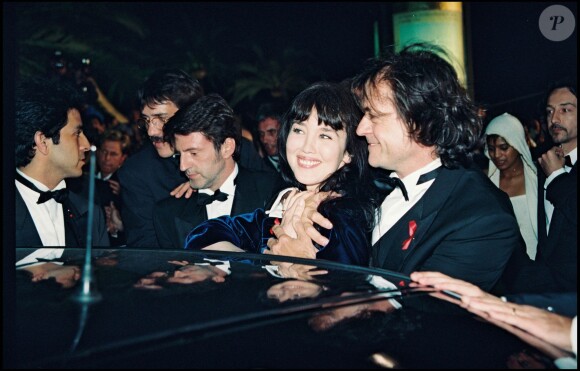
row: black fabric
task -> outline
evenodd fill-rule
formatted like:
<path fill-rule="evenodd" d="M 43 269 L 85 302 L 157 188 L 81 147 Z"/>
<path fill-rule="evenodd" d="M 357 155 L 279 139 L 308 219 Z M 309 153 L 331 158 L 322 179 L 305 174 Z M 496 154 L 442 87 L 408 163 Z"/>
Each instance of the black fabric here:
<path fill-rule="evenodd" d="M 372 266 L 407 274 L 420 270 L 439 271 L 451 276 L 473 283 L 485 290 L 491 290 L 499 279 L 515 247 L 523 243 L 509 197 L 489 180 L 485 174 L 476 167 L 451 169 L 443 167 L 434 182 L 419 201 L 396 222 L 372 247 Z M 411 231 L 412 224 L 416 226 L 415 230 Z M 412 242 L 406 243 L 410 237 Z"/>
<path fill-rule="evenodd" d="M 398 186 L 401 190 L 403 195 L 406 201 L 409 201 L 408 194 L 404 184 L 400 178 L 386 176 L 388 177 L 379 176 L 374 180 L 374 184 L 382 191 L 390 192 Z M 421 184 L 436 178 L 440 171 L 442 167 L 439 167 L 426 173 L 421 175 L 417 181 L 417 185 Z"/>
<path fill-rule="evenodd" d="M 406 201 L 409 201 L 408 194 L 404 184 L 399 178 L 395 177 L 381 177 L 374 179 L 374 183 L 377 188 L 382 191 L 387 191 L 389 192 L 395 189 L 396 187 L 400 188 Z"/>
<path fill-rule="evenodd" d="M 215 201 L 219 201 L 222 202 L 228 199 L 228 193 L 221 192 L 218 188 L 213 195 L 209 195 L 204 193 L 200 193 L 198 194 L 197 203 L 199 205 L 206 205 L 210 204 Z"/>
<path fill-rule="evenodd" d="M 54 191 L 42 191 L 37 188 L 34 184 L 25 178 L 17 172 L 15 176 L 18 181 L 25 186 L 34 191 L 40 194 L 38 201 L 37 199 L 37 204 L 41 204 L 53 198 L 56 202 L 63 204 L 68 198 L 68 190 L 65 188 Z"/>
<path fill-rule="evenodd" d="M 566 157 L 565 155 L 565 165 L 569 167 L 572 167 L 572 163 L 571 158 L 568 154 Z"/>
<path fill-rule="evenodd" d="M 417 183 L 417 185 L 427 182 L 436 178 L 440 171 L 441 171 L 442 167 L 441 166 L 437 168 L 426 173 L 421 175 L 418 180 Z"/>
<path fill-rule="evenodd" d="M 68 189 L 65 188 L 54 191 L 41 191 L 31 182 L 17 172 L 16 171 L 15 179 L 27 187 L 40 194 L 37 204 L 41 204 L 53 198 L 57 202 L 62 204 L 63 208 L 65 225 L 65 242 L 66 246 L 76 246 L 81 247 L 82 243 L 79 230 L 75 220 L 78 216 L 78 212 L 74 206 L 69 200 L 68 194 Z"/>

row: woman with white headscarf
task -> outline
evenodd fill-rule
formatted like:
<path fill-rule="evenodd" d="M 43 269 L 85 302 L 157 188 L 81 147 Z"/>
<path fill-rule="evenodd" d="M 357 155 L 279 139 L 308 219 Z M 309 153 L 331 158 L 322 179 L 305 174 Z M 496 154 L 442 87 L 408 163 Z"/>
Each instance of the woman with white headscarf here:
<path fill-rule="evenodd" d="M 492 182 L 509 195 L 519 225 L 520 231 L 525 241 L 527 252 L 531 259 L 535 259 L 537 248 L 537 171 L 532 159 L 527 143 L 523 125 L 517 118 L 505 112 L 491 121 L 486 128 L 486 143 L 485 154 L 490 160 L 488 175 Z"/>

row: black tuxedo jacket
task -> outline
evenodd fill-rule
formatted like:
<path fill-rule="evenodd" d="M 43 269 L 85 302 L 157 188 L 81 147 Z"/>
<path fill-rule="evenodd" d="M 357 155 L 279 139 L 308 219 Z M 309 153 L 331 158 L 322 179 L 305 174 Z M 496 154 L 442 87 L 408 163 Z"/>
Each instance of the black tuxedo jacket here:
<path fill-rule="evenodd" d="M 170 196 L 170 192 L 179 185 L 188 180 L 179 169 L 179 160 L 175 158 L 161 158 L 151 143 L 148 143 L 137 153 L 128 158 L 123 165 L 117 172 L 121 186 L 122 208 L 122 218 L 127 240 L 127 246 L 134 247 L 158 247 L 153 220 L 154 209 L 157 202 Z"/>
<path fill-rule="evenodd" d="M 20 193 L 16 189 L 16 202 L 15 206 L 16 218 L 16 247 L 43 247 L 42 242 L 31 215 Z M 80 246 L 65 225 L 66 235 L 65 244 L 69 247 L 85 247 L 88 219 L 88 201 L 84 198 L 72 192 L 69 192 L 69 199 L 76 212 L 72 219 L 76 226 L 76 230 L 79 231 Z M 105 217 L 100 207 L 96 206 L 94 209 L 92 239 L 92 246 L 109 246 L 109 240 L 105 221 Z M 65 213 L 64 218 L 70 217 Z"/>
<path fill-rule="evenodd" d="M 156 205 L 153 219 L 159 246 L 163 248 L 178 249 L 183 249 L 186 237 L 194 227 L 208 219 L 205 205 L 197 205 L 198 194 L 194 193 L 189 199 L 170 197 L 159 202 Z M 236 180 L 236 188 L 231 215 L 253 212 L 256 208 L 263 208 L 281 188 L 280 178 L 277 173 L 270 172 L 252 171 L 239 166 L 239 170 Z"/>
<path fill-rule="evenodd" d="M 570 172 L 559 175 L 551 182 L 546 191 L 546 198 L 554 205 L 554 209 L 548 234 L 546 226 L 546 215 L 544 203 L 544 185 L 546 177 L 541 168 L 538 169 L 538 243 L 536 259 L 532 261 L 520 255 L 512 259 L 506 283 L 509 292 L 520 293 L 536 293 L 577 291 L 577 188 L 577 164 L 574 164 Z"/>
<path fill-rule="evenodd" d="M 574 164 L 570 172 L 559 175 L 551 182 L 546 191 L 546 198 L 555 206 L 548 234 L 546 230 L 543 185 L 545 181 L 543 171 L 539 179 L 538 224 L 538 248 L 536 261 L 549 268 L 551 275 L 545 278 L 554 282 L 556 291 L 577 291 L 577 230 L 577 164 Z"/>
<path fill-rule="evenodd" d="M 407 274 L 417 270 L 424 271 L 439 271 L 453 277 L 471 282 L 486 290 L 491 289 L 499 279 L 515 247 L 523 243 L 509 197 L 492 183 L 481 170 L 475 168 L 467 169 L 461 168 L 452 170 L 443 168 L 431 186 L 419 201 L 378 241 L 372 247 L 371 265 Z M 416 222 L 417 228 L 408 247 L 403 249 L 404 243 L 410 236 L 408 224 L 412 221 Z"/>

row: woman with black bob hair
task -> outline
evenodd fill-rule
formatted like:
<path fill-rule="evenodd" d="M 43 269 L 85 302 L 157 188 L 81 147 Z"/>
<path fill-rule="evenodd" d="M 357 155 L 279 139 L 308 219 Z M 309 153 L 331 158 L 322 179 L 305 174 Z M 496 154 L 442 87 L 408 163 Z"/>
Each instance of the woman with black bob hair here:
<path fill-rule="evenodd" d="M 252 213 L 229 217 L 225 216 L 209 220 L 199 225 L 190 232 L 185 242 L 185 249 L 197 249 L 239 251 L 262 253 L 268 249 L 267 242 L 269 238 L 275 237 L 271 231 L 273 225 L 282 223 L 287 233 L 295 235 L 291 222 L 284 220 L 284 212 L 299 201 L 319 192 L 333 191 L 333 195 L 328 197 L 318 206 L 318 211 L 332 222 L 333 229 L 316 228 L 330 241 L 326 246 L 314 245 L 318 251 L 314 257 L 349 264 L 367 266 L 369 262 L 371 233 L 374 226 L 375 211 L 379 203 L 379 196 L 375 190 L 367 161 L 368 153 L 366 140 L 356 135 L 356 128 L 363 115 L 349 90 L 349 85 L 324 82 L 318 82 L 308 87 L 295 98 L 283 118 L 278 141 L 281 175 L 289 187 L 281 191 L 268 210 L 258 209 Z M 297 252 L 288 255 L 306 257 Z"/>

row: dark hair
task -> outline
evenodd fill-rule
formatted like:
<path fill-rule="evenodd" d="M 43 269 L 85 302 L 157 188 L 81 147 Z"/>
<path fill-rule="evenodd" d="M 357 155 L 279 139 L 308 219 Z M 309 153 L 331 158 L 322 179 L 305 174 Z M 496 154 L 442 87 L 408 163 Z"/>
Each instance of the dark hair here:
<path fill-rule="evenodd" d="M 271 103 L 264 103 L 259 106 L 256 118 L 257 123 L 259 123 L 267 118 L 271 118 L 276 120 L 281 121 L 283 113 L 283 110 L 279 104 Z"/>
<path fill-rule="evenodd" d="M 99 142 L 101 144 L 107 141 L 119 142 L 121 147 L 122 153 L 123 154 L 127 155 L 131 154 L 131 141 L 130 137 L 126 134 L 118 130 L 113 129 L 109 129 L 103 133 Z"/>
<path fill-rule="evenodd" d="M 545 99 L 546 103 L 549 97 L 555 90 L 564 88 L 570 91 L 573 95 L 577 97 L 577 89 L 576 84 L 575 82 L 567 81 L 556 81 L 551 84 L 548 90 Z"/>
<path fill-rule="evenodd" d="M 227 138 L 234 138 L 236 145 L 235 151 L 233 156 L 236 161 L 239 157 L 241 141 L 241 127 L 232 110 L 224 99 L 216 94 L 210 94 L 200 98 L 194 103 L 177 111 L 175 115 L 167 122 L 163 129 L 165 139 L 175 147 L 175 135 L 186 135 L 196 132 L 200 132 L 209 140 L 214 144 L 214 147 L 217 153 Z"/>
<path fill-rule="evenodd" d="M 16 89 L 16 131 L 15 154 L 16 167 L 22 167 L 28 165 L 36 154 L 34 136 L 36 132 L 41 132 L 55 144 L 60 143 L 60 130 L 67 124 L 68 113 L 72 108 L 82 112 L 83 99 L 79 92 L 72 84 L 56 78 L 34 78 L 18 83 Z"/>
<path fill-rule="evenodd" d="M 289 165 L 286 153 L 286 142 L 293 124 L 299 122 L 307 120 L 315 106 L 318 117 L 318 123 L 326 125 L 335 130 L 344 130 L 346 134 L 346 151 L 351 155 L 351 161 L 330 175 L 320 186 L 320 191 L 334 191 L 345 197 L 355 197 L 363 208 L 368 221 L 374 220 L 374 210 L 378 203 L 376 196 L 372 190 L 370 168 L 368 164 L 368 146 L 366 140 L 356 134 L 356 128 L 362 117 L 362 113 L 345 85 L 327 82 L 318 82 L 303 90 L 293 101 L 290 108 L 283 117 L 278 138 L 278 144 L 280 160 L 280 170 L 282 178 L 289 184 L 302 190 L 306 189 L 305 185 L 299 183 Z"/>
<path fill-rule="evenodd" d="M 385 82 L 393 91 L 395 105 L 399 115 L 408 127 L 408 131 L 416 142 L 428 147 L 434 146 L 444 166 L 448 168 L 455 168 L 460 164 L 467 167 L 472 163 L 474 150 L 483 146 L 482 130 L 483 125 L 476 106 L 469 97 L 465 89 L 460 85 L 456 72 L 450 63 L 437 54 L 448 56 L 442 48 L 424 43 L 416 43 L 406 47 L 398 53 L 391 53 L 368 61 L 363 71 L 354 78 L 352 87 L 360 105 L 370 97 L 372 93 L 377 91 L 377 84 Z"/>
<path fill-rule="evenodd" d="M 138 98 L 140 102 L 140 107 L 150 106 L 168 101 L 172 102 L 180 109 L 192 103 L 204 95 L 203 89 L 199 81 L 190 76 L 182 70 L 178 69 L 159 69 L 150 75 L 138 92 Z"/>
<path fill-rule="evenodd" d="M 551 96 L 555 90 L 562 89 L 566 89 L 576 97 L 577 97 L 577 88 L 575 82 L 569 81 L 563 80 L 565 81 L 556 81 L 552 83 L 548 89 L 546 94 L 544 97 L 542 102 L 543 104 L 541 108 L 541 115 L 543 123 L 547 124 L 546 109 L 548 101 Z"/>

